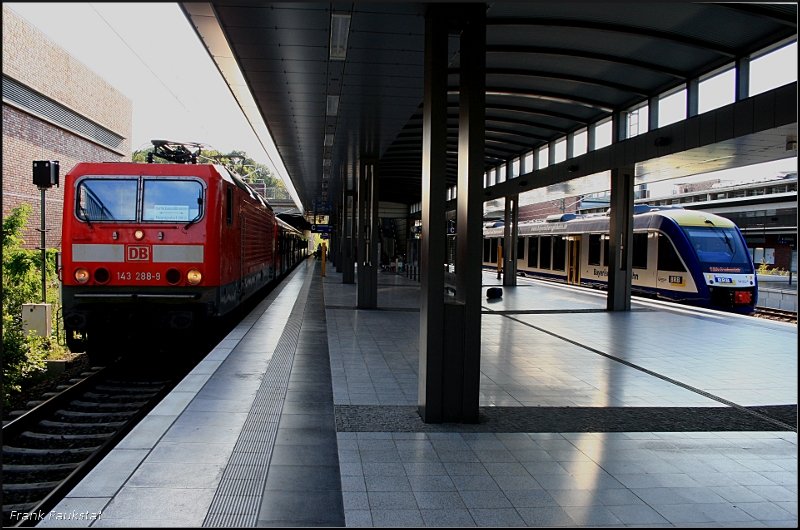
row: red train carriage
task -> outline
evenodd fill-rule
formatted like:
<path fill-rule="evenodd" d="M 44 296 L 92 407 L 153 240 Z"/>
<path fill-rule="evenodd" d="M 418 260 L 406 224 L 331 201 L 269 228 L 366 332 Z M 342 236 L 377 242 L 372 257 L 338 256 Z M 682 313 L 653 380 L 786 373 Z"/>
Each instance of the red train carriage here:
<path fill-rule="evenodd" d="M 64 321 L 70 349 L 89 352 L 93 362 L 103 361 L 102 352 L 117 348 L 129 337 L 139 337 L 172 330 L 194 330 L 231 312 L 277 275 L 279 228 L 274 213 L 268 204 L 237 176 L 220 165 L 194 164 L 80 163 L 65 178 L 65 202 L 62 237 L 62 266 Z"/>

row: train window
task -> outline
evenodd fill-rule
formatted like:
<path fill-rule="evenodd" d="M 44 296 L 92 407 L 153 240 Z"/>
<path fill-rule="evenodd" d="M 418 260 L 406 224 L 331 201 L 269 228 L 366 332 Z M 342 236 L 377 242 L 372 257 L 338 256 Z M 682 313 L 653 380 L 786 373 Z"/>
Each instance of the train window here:
<path fill-rule="evenodd" d="M 488 237 L 483 240 L 484 244 L 483 255 L 483 262 L 490 262 L 491 258 L 491 241 Z"/>
<path fill-rule="evenodd" d="M 589 245 L 588 264 L 590 265 L 599 266 L 601 258 L 601 234 L 589 234 Z"/>
<path fill-rule="evenodd" d="M 524 259 L 525 253 L 525 238 L 523 237 L 518 237 L 517 242 L 517 259 Z"/>
<path fill-rule="evenodd" d="M 551 269 L 551 248 L 552 236 L 541 236 L 540 239 L 540 249 L 539 247 L 540 255 L 540 269 Z"/>
<path fill-rule="evenodd" d="M 539 256 L 538 247 L 538 242 L 539 238 L 536 236 L 529 238 L 528 259 L 528 267 L 534 268 L 538 268 L 538 254 Z"/>
<path fill-rule="evenodd" d="M 753 272 L 751 257 L 744 245 L 738 230 L 734 227 L 721 227 L 714 225 L 711 221 L 707 221 L 711 226 L 686 226 L 682 227 L 696 256 L 704 272 L 731 272 L 748 274 Z"/>
<path fill-rule="evenodd" d="M 603 266 L 608 267 L 609 265 L 609 238 L 606 236 L 603 240 Z"/>
<path fill-rule="evenodd" d="M 648 233 L 633 233 L 632 260 L 632 267 L 639 269 L 647 269 L 648 239 Z"/>
<path fill-rule="evenodd" d="M 553 270 L 565 271 L 566 243 L 566 239 L 561 236 L 553 236 Z"/>
<path fill-rule="evenodd" d="M 144 207 L 142 221 L 169 221 L 186 222 L 196 220 L 202 216 L 203 190 L 201 183 L 195 180 L 182 180 L 144 179 L 143 194 Z"/>
<path fill-rule="evenodd" d="M 497 238 L 491 238 L 490 241 L 491 241 L 490 258 L 489 262 L 492 263 L 497 263 L 497 257 L 498 243 L 499 239 Z"/>
<path fill-rule="evenodd" d="M 662 234 L 659 234 L 658 241 L 658 270 L 665 271 L 683 272 L 686 270 L 682 263 L 669 238 Z"/>
<path fill-rule="evenodd" d="M 226 219 L 228 227 L 233 225 L 233 209 L 234 211 L 233 202 L 233 187 L 226 187 Z"/>
<path fill-rule="evenodd" d="M 87 178 L 79 182 L 76 206 L 76 214 L 79 219 L 92 222 L 109 221 L 137 221 L 137 213 L 138 179 L 102 178 Z"/>

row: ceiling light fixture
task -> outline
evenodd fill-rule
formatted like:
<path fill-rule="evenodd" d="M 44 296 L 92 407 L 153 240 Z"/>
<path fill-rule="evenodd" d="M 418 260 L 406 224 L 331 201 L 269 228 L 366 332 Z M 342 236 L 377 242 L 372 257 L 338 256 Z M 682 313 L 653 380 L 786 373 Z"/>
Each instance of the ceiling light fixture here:
<path fill-rule="evenodd" d="M 351 15 L 347 14 L 331 14 L 331 21 L 330 53 L 329 56 L 331 60 L 346 60 L 347 44 L 348 40 Z"/>
<path fill-rule="evenodd" d="M 327 95 L 327 105 L 326 116 L 336 116 L 338 112 L 338 109 L 340 96 L 336 95 Z"/>

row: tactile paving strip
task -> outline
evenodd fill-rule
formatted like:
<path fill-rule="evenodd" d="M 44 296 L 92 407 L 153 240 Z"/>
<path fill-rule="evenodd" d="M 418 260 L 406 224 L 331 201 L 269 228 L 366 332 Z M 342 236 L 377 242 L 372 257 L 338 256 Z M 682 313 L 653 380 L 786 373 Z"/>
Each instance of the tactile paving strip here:
<path fill-rule="evenodd" d="M 298 340 L 313 272 L 313 266 L 309 271 L 264 375 L 260 386 L 205 519 L 202 527 L 255 527 L 270 460 L 276 436 Z"/>

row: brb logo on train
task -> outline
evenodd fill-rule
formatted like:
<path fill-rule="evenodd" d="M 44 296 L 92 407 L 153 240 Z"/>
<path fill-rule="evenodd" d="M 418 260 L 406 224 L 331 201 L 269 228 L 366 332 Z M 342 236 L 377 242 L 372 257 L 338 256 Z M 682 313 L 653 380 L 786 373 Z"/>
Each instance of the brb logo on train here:
<path fill-rule="evenodd" d="M 126 245 L 126 261 L 149 261 L 151 254 L 149 245 Z"/>

